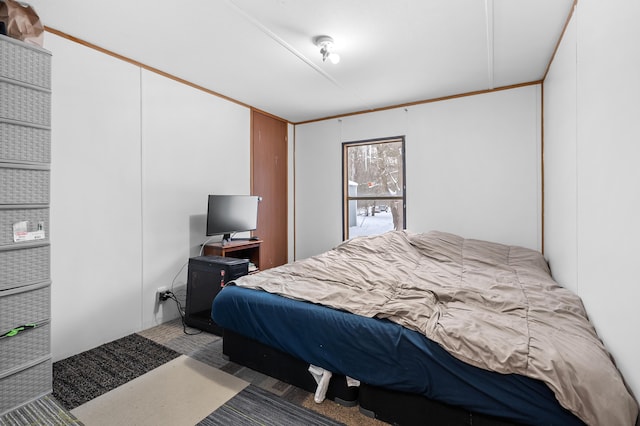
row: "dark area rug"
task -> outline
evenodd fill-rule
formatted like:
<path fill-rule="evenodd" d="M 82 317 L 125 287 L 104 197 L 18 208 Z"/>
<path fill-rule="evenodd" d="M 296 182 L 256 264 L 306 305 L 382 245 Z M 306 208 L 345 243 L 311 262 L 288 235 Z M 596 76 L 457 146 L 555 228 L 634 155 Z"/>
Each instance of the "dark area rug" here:
<path fill-rule="evenodd" d="M 53 395 L 66 409 L 70 410 L 119 386 L 181 355 L 173 350 L 137 334 L 133 334 L 57 362 L 53 363 Z"/>
<path fill-rule="evenodd" d="M 253 385 L 249 385 L 202 421 L 197 426 L 224 426 L 247 425 L 297 426 L 301 425 L 312 426 L 335 426 L 344 424 L 328 418 L 318 413 L 288 402 L 269 392 Z"/>

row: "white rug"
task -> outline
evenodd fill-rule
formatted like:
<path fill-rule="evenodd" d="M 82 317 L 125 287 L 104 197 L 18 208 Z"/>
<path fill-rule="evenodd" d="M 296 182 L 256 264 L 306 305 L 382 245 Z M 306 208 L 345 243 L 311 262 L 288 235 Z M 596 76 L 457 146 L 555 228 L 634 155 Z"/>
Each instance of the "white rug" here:
<path fill-rule="evenodd" d="M 247 386 L 248 382 L 183 355 L 129 382 L 70 411 L 87 426 L 118 425 L 142 426 L 146 425 L 161 426 L 193 426 L 202 420 Z"/>

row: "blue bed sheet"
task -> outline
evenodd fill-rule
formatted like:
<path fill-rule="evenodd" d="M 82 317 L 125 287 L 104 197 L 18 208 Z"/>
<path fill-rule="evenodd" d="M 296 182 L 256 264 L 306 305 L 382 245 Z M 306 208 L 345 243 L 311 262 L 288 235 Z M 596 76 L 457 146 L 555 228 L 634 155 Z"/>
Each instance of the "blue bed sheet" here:
<path fill-rule="evenodd" d="M 368 384 L 394 390 L 415 393 L 474 412 L 501 417 L 523 424 L 558 425 L 583 425 L 579 419 L 559 405 L 551 390 L 540 381 L 514 374 L 506 375 L 477 368 L 455 358 L 437 344 L 419 333 L 386 320 L 364 317 L 314 304 L 290 299 L 262 291 L 227 285 L 215 298 L 212 307 L 212 318 L 218 325 L 293 355 L 307 362 L 356 379 Z"/>

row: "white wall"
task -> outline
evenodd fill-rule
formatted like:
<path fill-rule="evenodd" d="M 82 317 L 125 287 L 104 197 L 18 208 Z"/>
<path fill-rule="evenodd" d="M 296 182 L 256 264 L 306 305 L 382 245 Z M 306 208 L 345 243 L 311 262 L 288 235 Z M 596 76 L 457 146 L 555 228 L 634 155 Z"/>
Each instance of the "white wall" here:
<path fill-rule="evenodd" d="M 296 126 L 296 258 L 302 258 L 319 253 L 338 244 L 342 237 L 341 215 L 342 189 L 341 142 L 392 136 L 406 135 L 407 230 L 424 232 L 435 229 L 456 233 L 471 238 L 477 238 L 541 249 L 540 154 L 540 86 L 534 85 L 509 90 L 336 119 Z"/>
<path fill-rule="evenodd" d="M 555 279 L 574 292 L 578 293 L 577 252 L 577 225 L 576 124 L 577 102 L 576 91 L 576 28 L 575 19 L 569 23 L 543 87 L 544 97 L 544 160 L 545 186 L 544 190 L 545 208 L 544 216 L 545 234 L 544 252 Z"/>
<path fill-rule="evenodd" d="M 287 159 L 288 163 L 288 172 L 287 176 L 288 180 L 288 203 L 287 208 L 288 226 L 287 230 L 288 236 L 288 261 L 291 262 L 295 260 L 295 228 L 295 224 L 293 219 L 295 215 L 295 197 L 294 199 L 295 189 L 294 162 L 294 156 L 295 126 L 288 124 L 287 127 L 287 135 L 288 155 Z"/>
<path fill-rule="evenodd" d="M 187 267 L 183 267 L 190 257 L 198 255 L 206 233 L 205 219 L 208 194 L 248 194 L 250 190 L 250 117 L 248 109 L 150 72 L 142 70 L 142 213 L 143 281 L 142 328 L 146 328 L 166 321 L 165 307 L 176 313 L 169 316 L 177 317 L 177 311 L 174 303 L 155 304 L 155 295 L 158 287 L 167 286 L 184 295 L 186 289 Z M 177 280 L 172 281 L 182 268 Z"/>
<path fill-rule="evenodd" d="M 52 348 L 54 359 L 59 359 L 132 332 L 140 326 L 141 282 L 141 238 L 140 125 L 139 120 L 140 70 L 129 64 L 113 60 L 99 53 L 47 34 L 45 48 L 53 52 L 52 65 L 52 161 L 51 200 Z"/>
<path fill-rule="evenodd" d="M 212 192 L 250 193 L 250 109 L 204 93 L 54 35 L 46 34 L 44 47 L 53 52 L 51 233 L 52 251 L 52 350 L 55 361 L 178 316 L 175 305 L 168 301 L 159 308 L 155 303 L 155 291 L 158 286 L 170 286 L 176 276 L 177 291 L 186 283 L 186 270 L 179 270 L 205 239 L 204 224 L 207 194 Z"/>
<path fill-rule="evenodd" d="M 637 269 L 640 237 L 640 224 L 637 219 L 640 208 L 639 182 L 640 136 L 640 81 L 638 77 L 640 58 L 637 42 L 640 38 L 640 2 L 581 0 L 545 83 L 545 188 L 549 195 L 545 202 L 545 221 L 549 225 L 545 231 L 545 251 L 557 280 L 574 288 L 583 300 L 590 317 L 598 332 L 636 396 L 640 393 L 640 370 L 636 367 L 640 356 L 640 340 L 637 336 L 638 320 L 637 307 L 640 291 Z M 567 198 L 563 200 L 560 193 L 567 190 Z"/>
<path fill-rule="evenodd" d="M 295 258 L 299 259 L 308 257 L 331 248 L 341 241 L 342 236 L 341 215 L 341 179 L 342 173 L 341 162 L 340 129 L 341 121 L 332 120 L 296 126 L 295 139 Z"/>

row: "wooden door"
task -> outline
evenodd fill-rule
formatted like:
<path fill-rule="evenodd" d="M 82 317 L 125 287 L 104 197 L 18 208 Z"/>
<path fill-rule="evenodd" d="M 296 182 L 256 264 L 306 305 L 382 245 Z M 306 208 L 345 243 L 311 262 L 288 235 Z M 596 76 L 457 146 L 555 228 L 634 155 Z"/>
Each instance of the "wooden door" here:
<path fill-rule="evenodd" d="M 287 192 L 288 160 L 287 124 L 283 121 L 256 111 L 252 111 L 252 195 L 262 196 L 262 200 L 259 205 L 258 226 L 254 234 L 264 241 L 261 247 L 261 269 L 266 269 L 288 263 L 288 199 Z"/>

